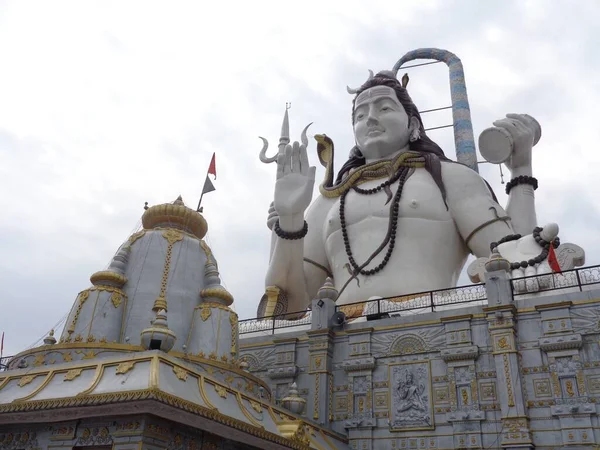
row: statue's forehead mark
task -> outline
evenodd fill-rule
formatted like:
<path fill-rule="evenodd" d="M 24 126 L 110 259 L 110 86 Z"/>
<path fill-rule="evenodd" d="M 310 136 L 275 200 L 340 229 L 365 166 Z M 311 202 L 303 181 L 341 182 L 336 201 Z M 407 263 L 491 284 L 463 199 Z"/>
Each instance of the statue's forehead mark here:
<path fill-rule="evenodd" d="M 399 104 L 398 100 L 394 97 L 386 95 L 378 95 L 371 98 L 363 100 L 359 105 L 357 102 L 355 109 L 359 109 L 359 108 L 368 106 L 370 104 L 374 104 L 382 102 L 386 100 L 391 101 L 395 104 Z"/>
<path fill-rule="evenodd" d="M 355 104 L 358 105 L 363 102 L 367 102 L 377 97 L 386 97 L 398 102 L 395 91 L 391 88 L 387 86 L 374 86 L 362 92 L 357 98 Z"/>

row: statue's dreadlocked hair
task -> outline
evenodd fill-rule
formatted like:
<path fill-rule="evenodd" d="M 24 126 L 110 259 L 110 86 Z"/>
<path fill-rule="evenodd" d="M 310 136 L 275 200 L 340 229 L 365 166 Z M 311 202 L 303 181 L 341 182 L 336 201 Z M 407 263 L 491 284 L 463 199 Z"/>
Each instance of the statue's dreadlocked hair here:
<path fill-rule="evenodd" d="M 425 168 L 432 176 L 442 195 L 444 202 L 446 201 L 446 192 L 441 173 L 441 161 L 445 161 L 452 162 L 445 155 L 441 148 L 427 136 L 419 113 L 417 108 L 414 104 L 407 91 L 396 78 L 387 75 L 382 73 L 379 73 L 361 86 L 357 92 L 356 96 L 353 100 L 352 111 L 352 118 L 354 123 L 354 115 L 356 98 L 364 91 L 375 86 L 386 86 L 393 89 L 399 101 L 408 115 L 410 124 L 410 118 L 417 117 L 419 124 L 420 138 L 413 142 L 409 142 L 409 149 L 420 154 L 425 160 Z M 359 167 L 365 164 L 365 159 L 358 147 L 354 146 L 350 152 L 349 160 L 343 165 L 337 176 L 335 184 L 339 184 L 345 176 L 351 169 Z"/>

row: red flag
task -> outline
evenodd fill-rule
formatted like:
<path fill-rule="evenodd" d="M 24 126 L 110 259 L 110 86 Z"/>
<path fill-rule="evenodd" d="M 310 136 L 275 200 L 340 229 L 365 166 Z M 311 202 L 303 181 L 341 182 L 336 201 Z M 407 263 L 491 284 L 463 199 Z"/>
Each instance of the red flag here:
<path fill-rule="evenodd" d="M 562 272 L 555 252 L 553 243 L 551 243 L 549 247 L 548 258 L 548 262 L 553 272 L 559 273 Z"/>
<path fill-rule="evenodd" d="M 216 181 L 216 167 L 215 154 L 214 152 L 209 166 L 208 173 L 214 175 Z"/>

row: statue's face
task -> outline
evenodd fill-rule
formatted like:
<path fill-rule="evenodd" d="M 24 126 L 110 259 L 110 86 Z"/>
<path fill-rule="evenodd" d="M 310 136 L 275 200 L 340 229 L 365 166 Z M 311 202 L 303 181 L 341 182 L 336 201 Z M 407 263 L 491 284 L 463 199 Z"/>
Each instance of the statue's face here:
<path fill-rule="evenodd" d="M 357 144 L 367 161 L 388 157 L 399 150 L 407 146 L 409 142 L 410 132 L 409 125 L 410 121 L 408 116 L 392 88 L 385 86 L 375 86 L 362 92 L 356 100 L 354 115 L 354 131 Z"/>

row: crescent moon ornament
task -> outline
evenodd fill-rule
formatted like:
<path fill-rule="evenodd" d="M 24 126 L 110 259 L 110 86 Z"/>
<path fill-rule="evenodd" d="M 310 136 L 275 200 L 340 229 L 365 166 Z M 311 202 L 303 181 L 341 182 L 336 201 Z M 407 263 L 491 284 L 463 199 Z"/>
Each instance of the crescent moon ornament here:
<path fill-rule="evenodd" d="M 350 88 L 348 85 L 346 88 L 348 93 L 352 95 L 356 94 L 360 89 L 360 87 L 356 88 Z M 373 71 L 369 69 L 369 76 L 365 83 L 373 78 L 374 78 L 374 73 Z"/>
<path fill-rule="evenodd" d="M 260 136 L 259 137 L 263 142 L 263 146 L 259 154 L 260 161 L 266 164 L 268 164 L 276 161 L 278 156 L 278 154 L 277 154 L 272 157 L 268 157 L 266 156 L 266 152 L 268 148 L 268 140 Z"/>
<path fill-rule="evenodd" d="M 308 128 L 312 125 L 313 122 L 311 122 L 304 128 L 301 134 L 301 142 L 306 148 L 308 145 L 307 132 Z"/>

